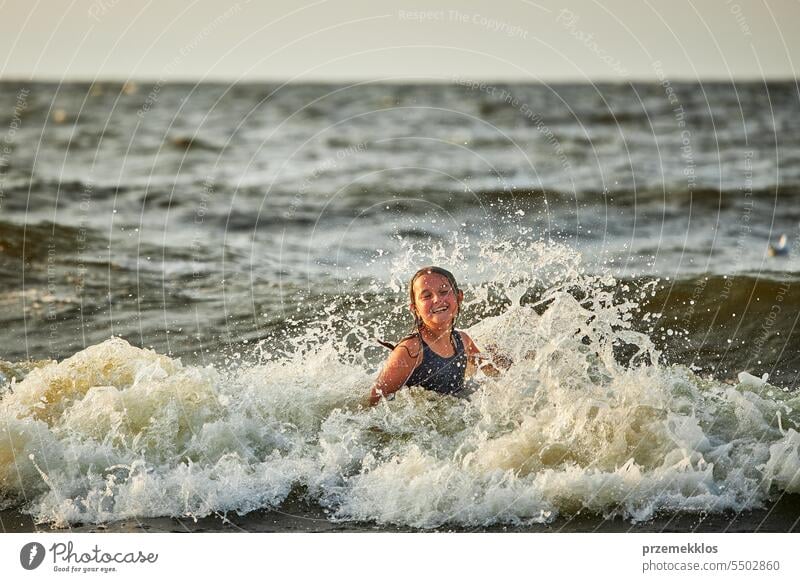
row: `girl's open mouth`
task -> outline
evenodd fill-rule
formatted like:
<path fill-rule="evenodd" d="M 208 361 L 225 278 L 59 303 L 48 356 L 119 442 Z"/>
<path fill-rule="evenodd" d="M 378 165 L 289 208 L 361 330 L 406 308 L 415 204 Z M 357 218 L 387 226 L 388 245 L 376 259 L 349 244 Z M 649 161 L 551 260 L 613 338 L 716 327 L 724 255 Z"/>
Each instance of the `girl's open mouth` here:
<path fill-rule="evenodd" d="M 432 314 L 445 312 L 449 310 L 449 305 L 445 305 L 445 306 L 434 308 L 436 309 L 431 310 Z"/>

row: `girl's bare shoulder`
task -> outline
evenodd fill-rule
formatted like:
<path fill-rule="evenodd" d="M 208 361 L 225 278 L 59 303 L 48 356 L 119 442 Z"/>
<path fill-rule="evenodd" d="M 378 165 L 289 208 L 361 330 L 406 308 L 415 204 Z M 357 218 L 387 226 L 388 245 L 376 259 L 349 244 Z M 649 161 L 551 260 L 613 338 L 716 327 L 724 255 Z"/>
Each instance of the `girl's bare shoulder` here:
<path fill-rule="evenodd" d="M 416 335 L 411 335 L 401 340 L 397 345 L 395 349 L 408 354 L 409 358 L 416 359 L 419 355 L 422 348 L 420 338 Z"/>

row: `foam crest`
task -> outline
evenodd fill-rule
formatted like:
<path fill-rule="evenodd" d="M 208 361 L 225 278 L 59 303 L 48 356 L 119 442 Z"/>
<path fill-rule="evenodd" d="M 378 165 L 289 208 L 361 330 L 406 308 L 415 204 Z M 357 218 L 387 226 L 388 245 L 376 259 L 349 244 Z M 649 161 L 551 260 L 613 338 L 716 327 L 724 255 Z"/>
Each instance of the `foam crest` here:
<path fill-rule="evenodd" d="M 472 378 L 467 398 L 441 396 L 419 388 L 406 389 L 370 408 L 363 404 L 376 370 L 368 354 L 371 327 L 366 317 L 330 310 L 316 327 L 291 338 L 295 348 L 279 355 L 263 345 L 229 369 L 192 366 L 114 338 L 31 372 L 0 400 L 0 489 L 4 506 L 19 507 L 55 525 L 159 516 L 202 516 L 280 507 L 293 494 L 327 510 L 333 520 L 354 520 L 428 528 L 456 524 L 469 527 L 547 522 L 580 511 L 644 521 L 660 511 L 724 511 L 757 507 L 771 495 L 800 491 L 798 396 L 746 378 L 736 387 L 697 377 L 685 367 L 665 364 L 648 337 L 632 329 L 637 295 L 632 291 L 620 293 L 615 280 L 584 275 L 577 255 L 564 246 L 537 242 L 482 248 L 485 267 L 468 289 L 472 309 L 488 313 L 468 330 L 478 345 L 509 356 L 512 366 L 499 378 Z M 399 287 L 401 270 L 442 258 L 442 249 L 410 249 L 388 286 Z"/>

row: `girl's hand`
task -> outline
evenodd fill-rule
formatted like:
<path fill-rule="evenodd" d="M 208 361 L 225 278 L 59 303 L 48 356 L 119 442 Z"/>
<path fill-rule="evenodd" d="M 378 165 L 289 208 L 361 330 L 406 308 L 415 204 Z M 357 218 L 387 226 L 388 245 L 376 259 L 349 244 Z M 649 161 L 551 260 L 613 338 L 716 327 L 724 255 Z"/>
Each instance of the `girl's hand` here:
<path fill-rule="evenodd" d="M 490 377 L 496 377 L 509 369 L 514 362 L 512 358 L 501 352 L 496 344 L 487 344 L 487 351 L 489 355 L 486 363 L 480 366 L 480 370 Z M 524 360 L 534 360 L 536 353 L 534 350 L 530 350 L 524 354 Z"/>
<path fill-rule="evenodd" d="M 513 360 L 508 356 L 499 351 L 497 344 L 487 344 L 487 351 L 490 356 L 490 365 L 493 364 L 503 370 L 507 370 L 513 364 Z"/>
<path fill-rule="evenodd" d="M 482 353 L 471 338 L 464 332 L 460 332 L 468 355 L 468 364 L 467 375 L 470 376 L 479 369 L 486 375 L 492 377 L 497 377 L 502 373 L 501 370 L 507 370 L 513 362 L 509 357 L 499 352 L 496 345 L 492 344 L 487 346 L 487 354 Z"/>

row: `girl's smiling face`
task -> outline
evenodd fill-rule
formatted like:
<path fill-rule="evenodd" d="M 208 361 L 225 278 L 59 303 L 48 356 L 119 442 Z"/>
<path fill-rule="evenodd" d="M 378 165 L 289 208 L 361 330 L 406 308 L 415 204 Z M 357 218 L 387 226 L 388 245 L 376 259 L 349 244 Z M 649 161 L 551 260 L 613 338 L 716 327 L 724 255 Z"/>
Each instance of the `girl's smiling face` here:
<path fill-rule="evenodd" d="M 434 273 L 426 273 L 416 278 L 412 286 L 414 301 L 411 305 L 411 310 L 421 318 L 426 327 L 436 329 L 450 326 L 458 312 L 463 297 L 463 293 L 454 289 L 446 276 Z"/>

